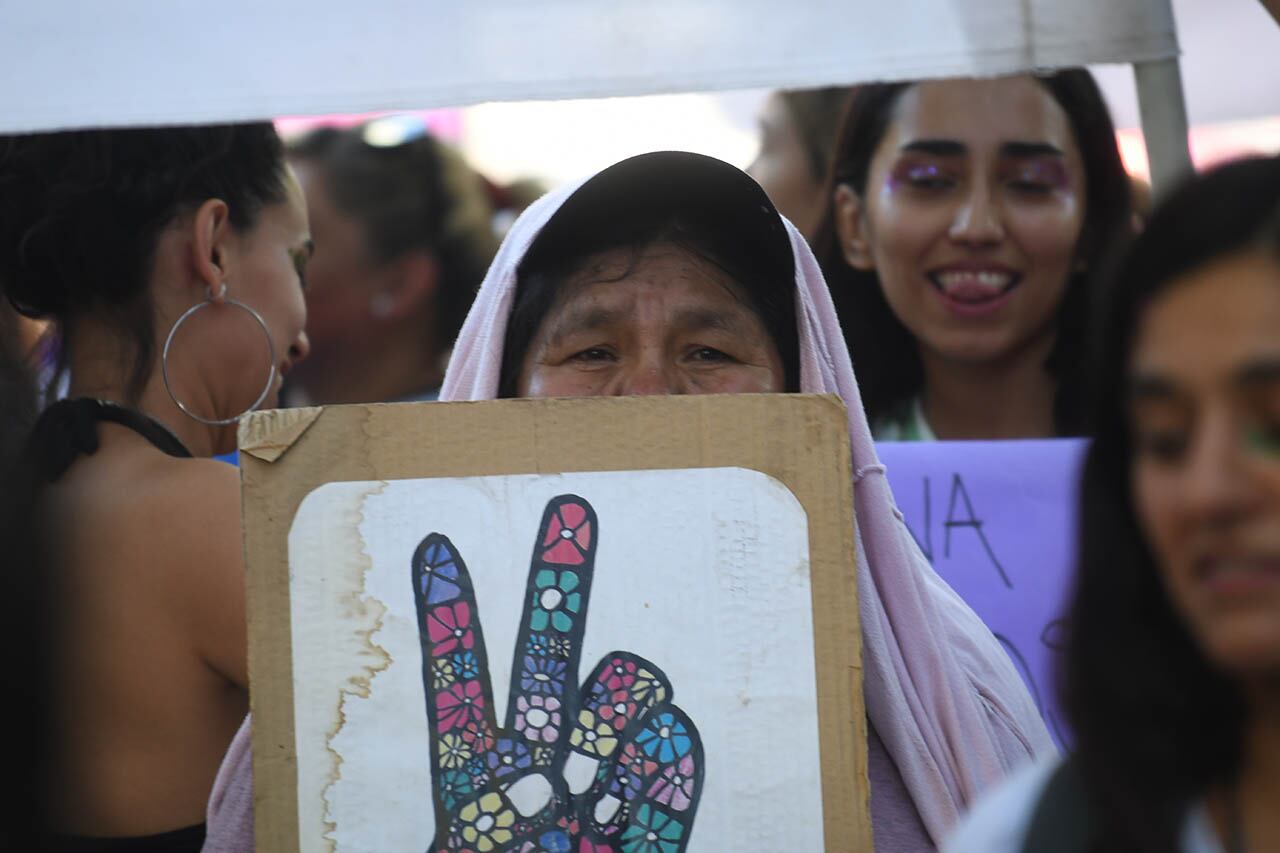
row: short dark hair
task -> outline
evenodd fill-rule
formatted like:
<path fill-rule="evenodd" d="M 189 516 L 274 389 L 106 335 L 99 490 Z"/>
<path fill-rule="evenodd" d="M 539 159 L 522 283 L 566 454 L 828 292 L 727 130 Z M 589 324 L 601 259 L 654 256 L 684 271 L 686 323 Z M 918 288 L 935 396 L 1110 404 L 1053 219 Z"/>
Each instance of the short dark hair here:
<path fill-rule="evenodd" d="M 738 293 L 755 313 L 778 350 L 783 363 L 786 391 L 799 391 L 799 358 L 794 275 L 783 286 L 743 254 L 734 235 L 703 217 L 672 215 L 657 218 L 635 215 L 621 204 L 615 214 L 596 224 L 594 228 L 574 231 L 572 248 L 559 251 L 543 251 L 521 264 L 518 272 L 516 297 L 505 336 L 498 397 L 515 397 L 526 352 L 547 314 L 551 311 L 564 284 L 593 256 L 615 249 L 630 249 L 632 265 L 646 248 L 659 243 L 670 243 L 719 268 L 737 285 Z"/>
<path fill-rule="evenodd" d="M 864 199 L 871 161 L 890 124 L 896 104 L 913 82 L 860 85 L 851 99 L 836 147 L 828 191 L 828 210 L 813 243 L 842 323 L 869 423 L 901 417 L 923 388 L 923 373 L 916 340 L 886 302 L 877 272 L 853 269 L 846 262 L 836 230 L 833 207 L 835 188 L 845 183 Z M 1131 192 L 1107 106 L 1092 76 L 1084 69 L 1068 69 L 1034 77 L 1067 113 L 1085 166 L 1087 203 L 1081 241 L 1088 268 L 1072 275 L 1057 314 L 1057 339 L 1045 367 L 1056 383 L 1053 419 L 1059 435 L 1074 435 L 1083 432 L 1083 388 L 1079 368 L 1089 307 L 1106 260 L 1128 236 L 1131 228 Z"/>
<path fill-rule="evenodd" d="M 1108 280 L 1090 368 L 1096 435 L 1087 455 L 1082 482 L 1077 568 L 1059 676 L 1060 697 L 1075 734 L 1080 769 L 1095 804 L 1104 836 L 1100 850 L 1159 851 L 1174 850 L 1187 805 L 1213 784 L 1233 780 L 1240 768 L 1245 708 L 1240 689 L 1207 660 L 1171 603 L 1136 515 L 1130 479 L 1135 457 L 1126 405 L 1126 370 L 1142 314 L 1175 280 L 1214 259 L 1248 249 L 1264 237 L 1280 263 L 1280 158 L 1243 160 L 1186 182 L 1163 202 Z"/>
<path fill-rule="evenodd" d="M 25 316 L 54 318 L 62 330 L 62 363 L 75 343 L 69 336 L 69 320 L 91 314 L 109 317 L 127 334 L 135 352 L 128 392 L 134 402 L 148 379 L 154 357 L 154 311 L 148 287 L 158 235 L 174 218 L 215 197 L 227 202 L 231 224 L 240 230 L 252 227 L 264 206 L 285 200 L 283 148 L 271 124 L 77 131 L 0 137 L 0 289 L 15 308 Z"/>
<path fill-rule="evenodd" d="M 320 128 L 289 144 L 289 157 L 317 165 L 324 177 L 324 184 L 337 209 L 359 222 L 372 262 L 389 262 L 412 250 L 428 250 L 439 262 L 441 279 L 436 298 L 436 328 L 432 330 L 442 351 L 453 344 L 498 246 L 492 223 L 493 211 L 484 179 L 467 165 L 460 154 L 427 133 L 393 146 L 375 146 L 364 142 L 365 125 L 348 129 Z"/>

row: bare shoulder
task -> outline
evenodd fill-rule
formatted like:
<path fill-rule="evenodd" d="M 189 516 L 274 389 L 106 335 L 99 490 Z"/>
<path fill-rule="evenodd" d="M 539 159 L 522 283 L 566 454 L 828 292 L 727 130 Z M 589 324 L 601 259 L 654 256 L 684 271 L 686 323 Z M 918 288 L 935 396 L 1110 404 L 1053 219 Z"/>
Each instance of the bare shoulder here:
<path fill-rule="evenodd" d="M 212 459 L 173 459 L 165 457 L 151 464 L 145 487 L 140 489 L 126 524 L 135 526 L 132 536 L 149 538 L 151 561 L 157 573 L 151 580 L 162 588 L 189 630 L 192 645 L 211 668 L 227 680 L 242 687 L 247 685 L 244 569 L 239 472 L 235 467 Z"/>

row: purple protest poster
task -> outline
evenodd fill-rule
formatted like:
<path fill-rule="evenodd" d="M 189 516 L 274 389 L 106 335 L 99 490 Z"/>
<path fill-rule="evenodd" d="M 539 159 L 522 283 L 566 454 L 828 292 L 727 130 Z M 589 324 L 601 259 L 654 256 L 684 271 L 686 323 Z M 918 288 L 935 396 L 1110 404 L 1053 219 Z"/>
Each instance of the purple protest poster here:
<path fill-rule="evenodd" d="M 1075 528 L 1078 479 L 1086 443 L 1078 440 L 879 443 L 877 449 L 899 506 L 912 533 L 937 571 L 967 602 L 995 633 L 1027 684 L 1056 742 L 1065 747 L 1069 735 L 1054 692 L 1053 660 L 1058 620 L 1066 607 L 1075 555 Z"/>

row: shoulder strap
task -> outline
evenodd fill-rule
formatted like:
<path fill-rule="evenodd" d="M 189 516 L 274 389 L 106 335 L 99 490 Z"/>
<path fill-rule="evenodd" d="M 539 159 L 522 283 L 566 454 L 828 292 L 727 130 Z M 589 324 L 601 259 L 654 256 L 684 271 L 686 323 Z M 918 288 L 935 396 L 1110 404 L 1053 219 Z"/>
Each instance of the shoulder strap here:
<path fill-rule="evenodd" d="M 1084 785 L 1074 761 L 1069 758 L 1062 762 L 1050 777 L 1036 805 L 1021 849 L 1023 853 L 1085 853 L 1093 835 L 1093 818 Z"/>
<path fill-rule="evenodd" d="M 51 482 L 58 481 L 79 455 L 91 455 L 97 451 L 99 444 L 97 426 L 100 421 L 110 421 L 132 429 L 169 456 L 188 458 L 192 455 L 176 436 L 162 425 L 142 413 L 104 401 L 88 398 L 59 400 L 44 411 L 33 428 L 28 449 L 44 480 Z"/>

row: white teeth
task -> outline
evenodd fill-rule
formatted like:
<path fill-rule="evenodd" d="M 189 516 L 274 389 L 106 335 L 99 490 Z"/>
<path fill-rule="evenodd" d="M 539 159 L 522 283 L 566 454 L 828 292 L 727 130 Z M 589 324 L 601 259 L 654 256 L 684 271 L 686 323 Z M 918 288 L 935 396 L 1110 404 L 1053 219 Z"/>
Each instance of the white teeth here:
<path fill-rule="evenodd" d="M 1007 273 L 991 271 L 951 271 L 938 274 L 937 279 L 945 289 L 950 290 L 957 287 L 974 285 L 995 290 L 1004 289 L 1012 280 L 1012 276 Z"/>

